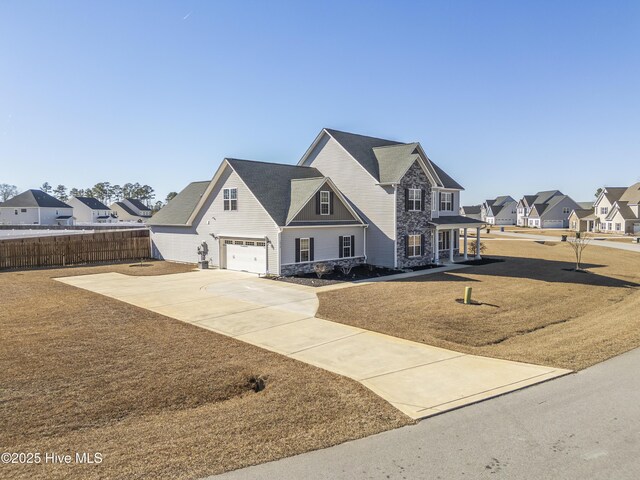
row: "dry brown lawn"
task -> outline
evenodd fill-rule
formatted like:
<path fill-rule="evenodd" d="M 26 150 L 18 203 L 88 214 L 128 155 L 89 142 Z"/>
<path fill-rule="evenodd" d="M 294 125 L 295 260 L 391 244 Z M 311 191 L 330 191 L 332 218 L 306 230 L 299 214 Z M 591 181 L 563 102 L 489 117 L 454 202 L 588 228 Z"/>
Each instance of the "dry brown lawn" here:
<path fill-rule="evenodd" d="M 468 353 L 572 369 L 582 369 L 640 345 L 640 254 L 590 245 L 583 254 L 589 273 L 567 271 L 575 266 L 572 250 L 563 242 L 486 241 L 487 255 L 503 258 L 504 262 L 471 267 L 461 270 L 398 281 L 379 283 L 320 293 L 319 317 L 412 340 Z M 473 298 L 482 305 L 464 305 L 455 301 L 462 298 L 465 286 L 473 286 Z"/>
<path fill-rule="evenodd" d="M 0 449 L 4 452 L 100 453 L 105 457 L 101 465 L 0 465 L 0 478 L 92 479 L 110 478 L 193 479 L 328 446 L 408 424 L 410 420 L 357 382 L 146 310 L 57 282 L 54 277 L 115 271 L 128 274 L 151 275 L 185 271 L 191 267 L 159 262 L 150 267 L 104 266 L 0 273 L 0 332 Z M 255 377 L 266 379 L 266 388 L 257 393 L 253 389 Z"/>

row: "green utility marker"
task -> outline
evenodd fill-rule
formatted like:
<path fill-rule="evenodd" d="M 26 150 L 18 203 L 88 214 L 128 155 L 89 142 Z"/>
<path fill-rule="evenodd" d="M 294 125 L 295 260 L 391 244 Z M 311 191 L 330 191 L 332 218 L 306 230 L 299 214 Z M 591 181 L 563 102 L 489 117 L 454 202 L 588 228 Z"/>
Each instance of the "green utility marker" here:
<path fill-rule="evenodd" d="M 472 291 L 472 287 L 465 287 L 464 298 L 464 304 L 470 304 L 471 302 Z"/>

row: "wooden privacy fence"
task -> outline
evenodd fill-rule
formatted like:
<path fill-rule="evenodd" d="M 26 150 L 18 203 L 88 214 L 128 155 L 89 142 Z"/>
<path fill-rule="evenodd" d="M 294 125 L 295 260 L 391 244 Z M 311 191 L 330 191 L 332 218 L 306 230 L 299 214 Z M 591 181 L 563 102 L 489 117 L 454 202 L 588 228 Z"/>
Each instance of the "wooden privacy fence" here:
<path fill-rule="evenodd" d="M 129 230 L 127 231 L 99 232 L 88 234 L 76 234 L 60 236 L 52 236 L 32 238 L 0 240 L 0 269 L 54 266 L 147 259 L 151 256 L 149 230 Z"/>

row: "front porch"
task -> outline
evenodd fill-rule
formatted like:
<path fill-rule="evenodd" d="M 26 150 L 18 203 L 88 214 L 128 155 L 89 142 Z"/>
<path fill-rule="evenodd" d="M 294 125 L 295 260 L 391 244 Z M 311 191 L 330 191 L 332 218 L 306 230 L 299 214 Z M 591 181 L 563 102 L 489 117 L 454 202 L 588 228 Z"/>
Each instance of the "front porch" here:
<path fill-rule="evenodd" d="M 486 226 L 485 222 L 462 216 L 449 216 L 433 219 L 430 223 L 435 227 L 433 243 L 434 247 L 433 262 L 437 264 L 450 264 L 472 260 L 481 260 L 480 244 L 481 240 L 481 229 Z M 476 245 L 475 252 L 470 253 L 470 241 L 475 241 Z M 475 238 L 469 239 L 469 230 L 475 230 Z M 462 230 L 462 236 L 459 235 Z"/>

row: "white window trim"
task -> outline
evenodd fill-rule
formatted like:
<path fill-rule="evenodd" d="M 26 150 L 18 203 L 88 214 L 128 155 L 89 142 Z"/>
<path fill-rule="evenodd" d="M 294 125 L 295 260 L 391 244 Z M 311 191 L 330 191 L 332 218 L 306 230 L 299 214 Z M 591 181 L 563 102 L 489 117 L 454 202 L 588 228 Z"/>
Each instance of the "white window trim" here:
<path fill-rule="evenodd" d="M 422 190 L 419 188 L 408 188 L 408 197 L 409 211 L 413 211 L 413 212 L 422 210 Z"/>
<path fill-rule="evenodd" d="M 408 257 L 411 258 L 422 257 L 422 239 L 420 234 L 413 234 L 408 236 L 408 249 L 409 247 Z M 409 252 L 413 251 L 410 256 Z M 413 239 L 413 245 L 411 244 Z"/>
<path fill-rule="evenodd" d="M 347 236 L 343 236 L 342 245 L 342 257 L 345 258 L 350 258 L 354 256 L 353 253 L 353 247 L 351 244 L 351 236 L 345 235 Z M 349 254 L 344 253 L 348 250 Z M 345 244 L 348 242 L 348 245 Z"/>
<path fill-rule="evenodd" d="M 300 262 L 298 263 L 307 263 L 311 261 L 310 258 L 310 238 L 300 238 Z M 303 258 L 303 252 L 306 252 L 307 258 L 305 261 Z M 306 240 L 306 248 L 303 248 L 303 242 L 305 242 Z"/>
<path fill-rule="evenodd" d="M 440 211 L 453 211 L 453 192 L 441 192 L 440 199 Z"/>
<path fill-rule="evenodd" d="M 451 240 L 451 235 L 449 230 L 443 230 L 438 232 L 438 250 L 441 251 L 448 250 L 450 249 L 450 245 L 446 245 L 445 244 L 445 233 L 449 244 L 450 244 Z"/>
<path fill-rule="evenodd" d="M 320 191 L 320 214 L 324 216 L 330 215 L 330 191 L 329 191 L 324 190 Z M 326 205 L 326 213 L 323 212 L 323 207 L 325 207 Z M 324 194 L 326 194 L 326 200 L 322 199 Z"/>
<path fill-rule="evenodd" d="M 223 211 L 238 211 L 237 204 L 237 187 L 223 188 Z M 235 209 L 234 205 L 233 201 L 235 201 Z M 228 204 L 228 209 L 227 207 Z"/>

